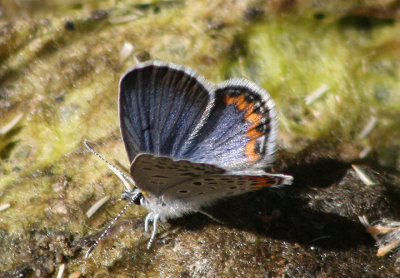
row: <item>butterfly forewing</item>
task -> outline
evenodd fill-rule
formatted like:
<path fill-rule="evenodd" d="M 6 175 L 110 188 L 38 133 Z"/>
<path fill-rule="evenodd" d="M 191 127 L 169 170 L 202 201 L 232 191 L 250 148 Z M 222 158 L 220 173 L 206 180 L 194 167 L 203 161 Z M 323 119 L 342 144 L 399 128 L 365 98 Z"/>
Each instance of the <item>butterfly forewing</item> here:
<path fill-rule="evenodd" d="M 187 181 L 203 177 L 210 175 L 221 174 L 225 172 L 225 170 L 215 166 L 202 163 L 194 163 L 187 160 L 176 160 L 166 157 L 161 157 L 150 154 L 139 154 L 135 159 L 131 167 L 131 174 L 135 181 L 137 186 L 143 191 L 151 194 L 157 197 L 161 196 L 168 189 L 177 185 L 183 184 Z"/>
<path fill-rule="evenodd" d="M 196 129 L 202 126 L 212 101 L 213 86 L 196 73 L 185 67 L 159 62 L 151 62 L 137 67 L 128 72 L 121 78 L 119 96 L 119 110 L 121 126 L 121 131 L 130 162 L 134 159 L 137 154 L 142 152 L 179 157 L 179 153 L 189 146 Z"/>

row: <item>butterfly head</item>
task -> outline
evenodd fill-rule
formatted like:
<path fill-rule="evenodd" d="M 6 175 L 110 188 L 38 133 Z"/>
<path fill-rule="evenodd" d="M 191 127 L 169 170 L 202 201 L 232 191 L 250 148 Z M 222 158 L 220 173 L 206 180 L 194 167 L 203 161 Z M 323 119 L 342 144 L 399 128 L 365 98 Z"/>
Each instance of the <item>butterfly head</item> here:
<path fill-rule="evenodd" d="M 122 199 L 127 201 L 131 201 L 135 204 L 137 205 L 141 205 L 144 200 L 144 196 L 142 192 L 137 188 L 132 189 L 134 190 L 129 191 L 125 190 L 122 194 Z"/>

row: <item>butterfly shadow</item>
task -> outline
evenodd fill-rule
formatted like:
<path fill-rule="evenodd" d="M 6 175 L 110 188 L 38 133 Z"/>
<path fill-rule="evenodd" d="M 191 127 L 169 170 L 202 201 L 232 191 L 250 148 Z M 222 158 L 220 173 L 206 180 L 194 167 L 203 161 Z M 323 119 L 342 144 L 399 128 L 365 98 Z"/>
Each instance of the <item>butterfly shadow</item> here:
<path fill-rule="evenodd" d="M 360 245 L 371 246 L 375 243 L 356 217 L 346 217 L 335 211 L 328 212 L 317 205 L 316 199 L 320 198 L 320 202 L 324 202 L 323 198 L 328 198 L 329 194 L 323 191 L 329 188 L 338 186 L 338 182 L 342 180 L 351 165 L 331 159 L 321 159 L 310 163 L 290 167 L 280 172 L 293 175 L 295 181 L 293 185 L 275 189 L 257 191 L 224 200 L 209 208 L 205 211 L 221 221 L 228 227 L 251 232 L 265 237 L 299 244 L 310 247 L 318 247 L 331 250 L 346 250 Z M 198 230 L 207 225 L 215 225 L 216 223 L 204 216 L 203 221 L 198 221 L 201 216 L 195 216 L 196 220 L 188 216 L 180 220 L 176 220 L 172 222 L 183 226 L 188 229 Z M 337 206 L 343 206 L 340 199 L 337 199 Z"/>

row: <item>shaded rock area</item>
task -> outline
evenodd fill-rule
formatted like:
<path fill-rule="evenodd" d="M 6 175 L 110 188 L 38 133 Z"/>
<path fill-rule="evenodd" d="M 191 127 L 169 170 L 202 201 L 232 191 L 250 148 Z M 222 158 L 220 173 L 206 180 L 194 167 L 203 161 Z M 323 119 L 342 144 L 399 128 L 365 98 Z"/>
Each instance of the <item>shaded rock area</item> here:
<path fill-rule="evenodd" d="M 398 251 L 394 248 L 384 256 L 377 256 L 377 244 L 360 219 L 367 219 L 372 223 L 384 219 L 399 220 L 400 148 L 400 63 L 399 20 L 400 6 L 397 1 L 375 1 L 364 5 L 357 1 L 223 1 L 152 1 L 40 1 L 7 1 L 0 6 L 0 277 L 55 277 L 63 271 L 62 277 L 394 277 L 400 276 Z M 97 151 L 125 170 L 130 168 L 119 132 L 117 104 L 117 85 L 121 74 L 136 62 L 155 59 L 186 64 L 216 83 L 231 77 L 245 77 L 263 86 L 275 100 L 280 120 L 279 149 L 271 171 L 292 174 L 295 181 L 292 186 L 259 191 L 221 201 L 204 210 L 224 223 L 218 223 L 199 213 L 163 223 L 151 250 L 145 249 L 150 235 L 143 235 L 145 209 L 133 205 L 86 260 L 83 255 L 125 203 L 117 201 L 124 187 L 102 161 L 90 154 L 83 146 L 82 141 L 87 138 Z M 111 199 L 89 218 L 85 212 L 105 195 Z"/>

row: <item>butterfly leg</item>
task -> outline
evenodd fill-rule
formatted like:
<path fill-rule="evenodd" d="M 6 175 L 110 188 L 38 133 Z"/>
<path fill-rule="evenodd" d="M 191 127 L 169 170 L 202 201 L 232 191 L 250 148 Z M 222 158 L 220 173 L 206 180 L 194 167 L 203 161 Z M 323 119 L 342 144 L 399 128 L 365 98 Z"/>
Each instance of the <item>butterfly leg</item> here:
<path fill-rule="evenodd" d="M 151 213 L 148 213 L 145 219 L 145 226 L 144 228 L 146 234 L 148 231 L 149 222 L 153 221 L 154 219 L 154 212 L 149 212 Z"/>
<path fill-rule="evenodd" d="M 150 248 L 154 240 L 157 233 L 157 227 L 159 218 L 159 214 L 154 214 L 153 225 L 153 229 L 152 234 L 148 243 L 147 248 L 147 249 L 151 249 Z"/>

